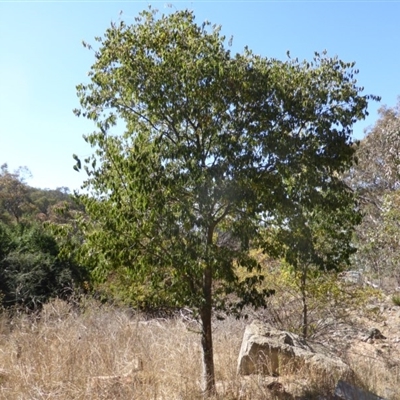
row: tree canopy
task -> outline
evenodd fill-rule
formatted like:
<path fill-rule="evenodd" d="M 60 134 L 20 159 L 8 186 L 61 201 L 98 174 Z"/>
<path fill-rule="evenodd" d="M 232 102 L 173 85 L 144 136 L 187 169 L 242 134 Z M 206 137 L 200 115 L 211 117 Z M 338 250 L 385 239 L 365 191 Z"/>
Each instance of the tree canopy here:
<path fill-rule="evenodd" d="M 160 16 L 152 9 L 141 13 L 130 26 L 123 22 L 113 23 L 102 37 L 96 37 L 95 60 L 89 73 L 90 82 L 76 87 L 81 106 L 75 113 L 95 121 L 96 131 L 85 136 L 85 140 L 95 148 L 94 154 L 82 161 L 76 156 L 76 169 L 85 168 L 87 176 L 80 199 L 90 217 L 81 222 L 85 240 L 80 252 L 99 274 L 112 270 L 126 271 L 148 287 L 153 296 L 164 296 L 171 304 L 186 305 L 198 311 L 202 327 L 202 341 L 206 391 L 210 393 L 215 387 L 211 325 L 212 309 L 224 304 L 228 294 L 236 293 L 239 307 L 247 303 L 263 305 L 267 292 L 256 289 L 262 278 L 259 263 L 248 254 L 250 246 L 265 247 L 265 227 L 281 222 L 297 203 L 309 208 L 323 205 L 333 210 L 341 207 L 340 202 L 327 201 L 327 193 L 345 193 L 346 187 L 338 176 L 351 165 L 354 151 L 351 140 L 352 124 L 366 116 L 367 103 L 371 96 L 362 95 L 355 78 L 354 64 L 316 53 L 311 62 L 288 58 L 286 62 L 259 56 L 246 47 L 241 54 L 232 55 L 218 27 L 206 22 L 198 26 L 191 11 L 182 11 Z M 236 273 L 238 265 L 255 273 L 242 281 Z"/>
<path fill-rule="evenodd" d="M 367 130 L 365 138 L 358 144 L 356 154 L 357 162 L 346 175 L 347 181 L 358 194 L 362 202 L 363 221 L 356 233 L 356 243 L 359 249 L 354 258 L 355 264 L 361 269 L 371 273 L 379 281 L 380 285 L 392 290 L 400 284 L 400 270 L 398 266 L 398 262 L 400 255 L 398 239 L 399 196 L 400 168 L 399 162 L 400 148 L 400 99 L 394 107 L 382 106 L 379 111 L 379 118 L 374 125 Z"/>

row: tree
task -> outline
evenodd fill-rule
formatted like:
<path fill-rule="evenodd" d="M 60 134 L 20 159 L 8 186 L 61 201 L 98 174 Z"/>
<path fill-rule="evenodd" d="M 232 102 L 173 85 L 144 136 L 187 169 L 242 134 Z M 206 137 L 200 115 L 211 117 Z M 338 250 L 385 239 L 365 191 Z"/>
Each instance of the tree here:
<path fill-rule="evenodd" d="M 354 258 L 355 263 L 362 269 L 373 274 L 382 284 L 385 278 L 391 277 L 389 285 L 393 287 L 394 280 L 400 283 L 400 272 L 397 264 L 400 254 L 398 239 L 398 210 L 400 166 L 399 162 L 400 150 L 400 101 L 392 108 L 384 106 L 379 109 L 379 118 L 373 126 L 367 130 L 365 138 L 360 142 L 355 155 L 358 161 L 351 169 L 347 175 L 346 179 L 353 189 L 357 191 L 362 201 L 363 222 L 358 228 L 356 234 L 356 242 L 359 249 Z"/>
<path fill-rule="evenodd" d="M 284 220 L 267 230 L 267 239 L 264 251 L 281 259 L 285 266 L 289 268 L 294 278 L 301 295 L 302 305 L 302 337 L 307 338 L 309 334 L 308 299 L 314 296 L 312 287 L 315 281 L 321 281 L 321 275 L 327 275 L 332 272 L 340 272 L 350 265 L 351 257 L 356 251 L 352 241 L 356 227 L 361 221 L 361 216 L 354 192 L 347 188 L 345 183 L 338 181 L 341 188 L 334 191 L 325 192 L 324 204 L 302 204 L 298 200 L 301 188 L 295 189 L 291 213 L 286 213 Z"/>
<path fill-rule="evenodd" d="M 33 212 L 36 208 L 32 202 L 29 195 L 29 189 L 25 182 L 25 176 L 30 176 L 29 170 L 25 167 L 21 167 L 13 173 L 9 172 L 7 163 L 1 166 L 0 181 L 0 218 L 8 220 L 10 217 L 18 223 L 23 215 L 28 215 Z"/>
<path fill-rule="evenodd" d="M 373 197 L 373 193 L 381 193 L 388 190 L 391 191 L 398 189 L 399 185 L 400 169 L 400 97 L 397 105 L 391 108 L 383 105 L 379 110 L 379 118 L 375 124 L 365 132 L 365 137 L 360 143 L 356 151 L 357 163 L 350 171 L 348 178 L 352 185 L 362 193 L 368 195 L 371 201 Z"/>
<path fill-rule="evenodd" d="M 232 306 L 227 301 L 227 294 L 237 293 L 239 309 L 246 303 L 263 306 L 267 292 L 258 290 L 256 285 L 263 279 L 258 262 L 249 255 L 250 245 L 262 246 L 264 228 L 286 212 L 289 189 L 286 184 L 290 177 L 298 177 L 302 192 L 301 202 L 323 204 L 325 190 L 340 190 L 337 175 L 350 165 L 354 151 L 351 142 L 352 124 L 365 116 L 369 96 L 361 96 L 354 77 L 354 63 L 348 63 L 316 53 L 312 63 L 289 59 L 284 62 L 255 55 L 247 47 L 242 54 L 231 55 L 219 28 L 208 23 L 197 25 L 192 12 L 182 11 L 157 17 L 155 10 L 141 12 L 134 25 L 112 24 L 102 37 L 96 38 L 95 62 L 89 71 L 90 83 L 77 86 L 81 107 L 74 112 L 96 122 L 97 131 L 84 137 L 95 149 L 94 154 L 82 161 L 76 156 L 76 169 L 84 168 L 88 175 L 79 197 L 90 219 L 81 222 L 85 240 L 80 249 L 82 256 L 99 274 L 114 269 L 127 269 L 153 293 L 165 296 L 171 304 L 186 305 L 197 311 L 201 322 L 205 391 L 210 395 L 215 389 L 212 335 L 212 311 L 215 306 Z M 256 273 L 241 281 L 236 273 L 238 265 Z M 117 134 L 116 125 L 123 123 L 124 134 Z M 225 243 L 224 238 L 227 233 L 234 239 Z"/>

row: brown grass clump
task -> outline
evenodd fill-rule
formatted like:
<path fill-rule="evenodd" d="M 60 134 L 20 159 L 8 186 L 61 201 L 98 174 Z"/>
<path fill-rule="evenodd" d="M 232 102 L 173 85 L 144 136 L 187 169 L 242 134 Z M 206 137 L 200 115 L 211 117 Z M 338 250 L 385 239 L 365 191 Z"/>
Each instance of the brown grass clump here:
<path fill-rule="evenodd" d="M 200 359 L 199 348 L 196 344 L 198 336 L 186 330 L 182 322 L 171 320 L 147 322 L 131 316 L 124 312 L 105 307 L 94 305 L 80 315 L 73 311 L 69 305 L 59 300 L 45 306 L 40 318 L 34 319 L 24 315 L 14 319 L 4 326 L 1 338 L 0 364 L 4 371 L 4 376 L 1 381 L 0 392 L 0 399 L 87 399 L 91 398 L 108 399 L 163 399 L 172 398 L 171 393 L 177 394 L 181 398 L 193 398 L 193 394 L 198 392 L 197 381 L 192 378 L 200 376 Z M 100 388 L 93 387 L 93 377 L 120 376 L 121 379 L 112 379 L 108 382 L 104 381 Z M 144 367 L 140 372 L 135 371 L 142 362 Z M 130 370 L 134 370 L 130 378 Z"/>
<path fill-rule="evenodd" d="M 58 300 L 45 306 L 39 317 L 22 315 L 9 319 L 3 315 L 0 325 L 0 399 L 192 399 L 201 398 L 200 386 L 201 366 L 200 335 L 186 328 L 185 322 L 178 319 L 155 319 L 147 321 L 127 312 L 94 304 L 86 308 L 85 312 L 79 313 L 66 303 Z M 225 346 L 224 358 L 216 356 L 217 379 L 228 383 L 219 384 L 226 391 L 233 390 L 232 384 L 236 379 L 236 361 L 242 333 L 238 327 L 225 324 L 224 331 L 215 337 L 216 354 L 220 354 Z"/>
<path fill-rule="evenodd" d="M 100 305 L 91 301 L 78 311 L 65 302 L 57 300 L 46 305 L 40 315 L 33 316 L 21 315 L 10 318 L 3 313 L 0 317 L 0 399 L 9 400 L 79 399 L 140 400 L 194 400 L 203 398 L 200 387 L 201 361 L 200 336 L 196 324 L 180 319 L 147 319 L 128 311 Z M 311 399 L 318 395 L 331 393 L 336 382 L 332 382 L 311 371 L 287 371 L 287 375 L 275 378 L 260 376 L 240 377 L 236 375 L 237 359 L 246 322 L 228 317 L 225 321 L 214 321 L 214 336 L 215 365 L 218 394 L 214 399 L 239 400 L 286 399 L 302 398 Z M 371 371 L 363 360 L 352 359 L 352 367 L 371 377 Z M 400 399 L 400 392 L 394 394 L 390 399 Z M 375 379 L 380 379 L 378 372 L 374 369 Z"/>

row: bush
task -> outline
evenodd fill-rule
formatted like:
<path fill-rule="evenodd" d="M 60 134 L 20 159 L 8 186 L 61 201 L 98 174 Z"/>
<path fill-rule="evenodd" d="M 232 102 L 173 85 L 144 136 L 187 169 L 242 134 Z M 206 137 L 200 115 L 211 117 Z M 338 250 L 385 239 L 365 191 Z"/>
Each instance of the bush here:
<path fill-rule="evenodd" d="M 84 282 L 87 277 L 86 270 L 69 259 L 60 259 L 58 246 L 53 236 L 40 225 L 19 225 L 7 226 L 0 223 L 0 290 L 3 295 L 2 302 L 5 307 L 20 306 L 30 309 L 36 309 L 51 298 L 57 297 L 68 298 L 73 292 L 75 287 Z"/>

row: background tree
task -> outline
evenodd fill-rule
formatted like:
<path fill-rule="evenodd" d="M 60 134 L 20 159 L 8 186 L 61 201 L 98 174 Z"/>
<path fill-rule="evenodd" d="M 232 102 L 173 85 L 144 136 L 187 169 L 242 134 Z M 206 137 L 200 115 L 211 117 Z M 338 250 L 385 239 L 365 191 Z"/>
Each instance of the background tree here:
<path fill-rule="evenodd" d="M 368 96 L 361 96 L 354 77 L 354 64 L 317 54 L 311 63 L 294 60 L 283 62 L 254 55 L 249 49 L 232 57 L 218 28 L 207 23 L 196 25 L 192 12 L 182 11 L 158 18 L 152 10 L 142 12 L 134 25 L 112 24 L 103 37 L 96 38 L 95 62 L 89 73 L 90 83 L 77 86 L 81 107 L 77 113 L 96 122 L 97 130 L 84 139 L 95 148 L 95 154 L 82 161 L 75 155 L 78 171 L 82 165 L 89 176 L 83 186 L 85 190 L 79 197 L 89 217 L 80 225 L 85 239 L 80 251 L 83 258 L 100 274 L 113 270 L 129 269 L 136 280 L 146 285 L 150 292 L 164 295 L 170 304 L 185 305 L 197 311 L 201 322 L 205 389 L 208 394 L 215 390 L 211 320 L 213 307 L 226 305 L 227 294 L 237 293 L 239 308 L 248 303 L 263 305 L 267 292 L 257 291 L 257 285 L 263 278 L 259 263 L 249 255 L 250 244 L 257 246 L 263 242 L 262 229 L 287 211 L 287 182 L 290 177 L 299 176 L 299 185 L 304 188 L 301 202 L 324 202 L 321 189 L 341 190 L 335 177 L 352 163 L 353 148 L 351 144 L 352 123 L 365 116 Z M 239 266 L 257 273 L 240 281 L 236 272 Z M 222 237 L 228 231 L 237 245 L 225 245 Z M 114 126 L 122 121 L 124 133 L 117 135 Z"/>
<path fill-rule="evenodd" d="M 400 101 L 392 108 L 385 106 L 379 110 L 380 117 L 373 127 L 366 131 L 366 135 L 357 148 L 356 156 L 358 161 L 349 172 L 347 179 L 353 189 L 357 191 L 362 201 L 361 205 L 364 216 L 362 224 L 358 228 L 356 234 L 356 243 L 359 250 L 355 255 L 354 260 L 357 266 L 377 279 L 381 285 L 394 290 L 394 283 L 399 284 L 399 268 L 396 261 L 399 257 L 398 224 L 396 214 L 398 214 L 399 167 L 400 145 Z"/>
<path fill-rule="evenodd" d="M 350 265 L 351 256 L 357 251 L 352 242 L 354 232 L 361 219 L 354 193 L 346 187 L 344 182 L 337 182 L 342 185 L 341 190 L 324 193 L 323 205 L 316 203 L 301 204 L 299 200 L 301 188 L 295 188 L 292 213 L 287 213 L 284 220 L 266 231 L 267 238 L 264 250 L 269 254 L 282 260 L 284 267 L 289 269 L 294 278 L 301 295 L 302 305 L 302 333 L 304 338 L 308 338 L 310 325 L 308 305 L 309 300 L 315 297 L 314 288 L 315 282 L 321 283 L 324 275 L 331 279 L 330 273 L 337 273 L 342 271 Z M 295 180 L 292 184 L 297 185 Z"/>
<path fill-rule="evenodd" d="M 366 130 L 364 139 L 360 142 L 356 153 L 357 163 L 351 170 L 349 176 L 349 182 L 363 194 L 370 196 L 371 201 L 375 192 L 378 196 L 383 192 L 397 190 L 399 185 L 400 167 L 400 98 L 397 104 L 391 108 L 384 106 L 379 109 L 379 118 L 373 126 Z"/>
<path fill-rule="evenodd" d="M 13 220 L 18 223 L 23 215 L 31 215 L 36 209 L 29 195 L 29 189 L 25 182 L 25 178 L 31 174 L 26 167 L 21 167 L 13 173 L 9 172 L 7 163 L 1 166 L 0 179 L 0 218 L 6 221 L 9 220 Z"/>

